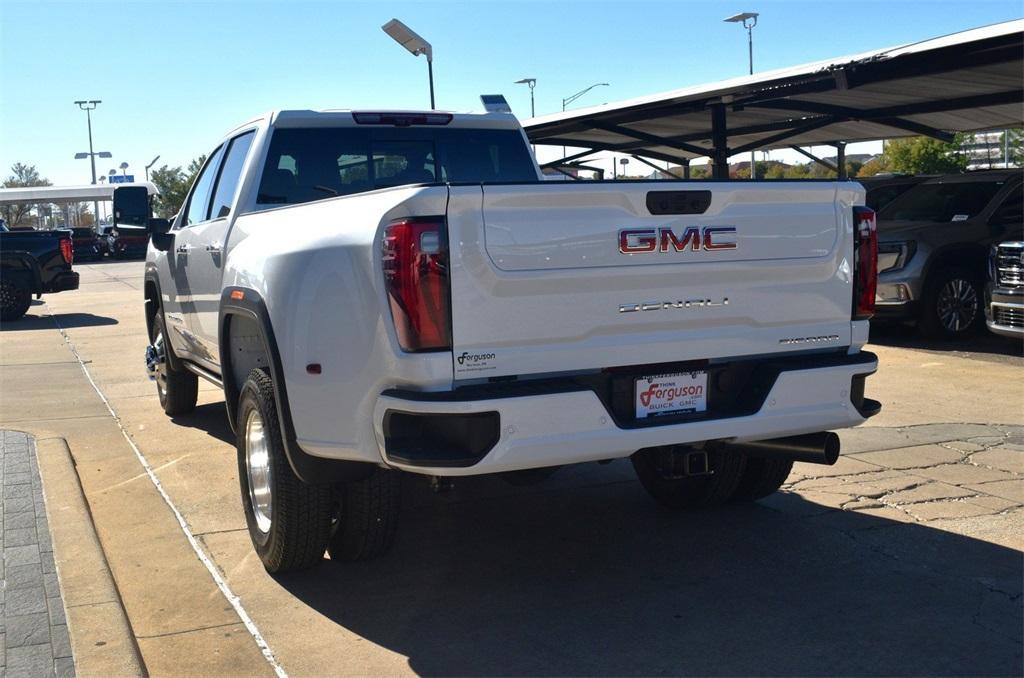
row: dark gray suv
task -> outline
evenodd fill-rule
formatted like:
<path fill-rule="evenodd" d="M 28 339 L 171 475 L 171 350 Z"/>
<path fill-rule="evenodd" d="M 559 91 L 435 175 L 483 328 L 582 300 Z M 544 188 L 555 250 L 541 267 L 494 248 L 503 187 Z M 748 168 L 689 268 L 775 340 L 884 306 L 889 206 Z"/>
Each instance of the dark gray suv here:
<path fill-rule="evenodd" d="M 920 330 L 928 336 L 952 338 L 962 336 L 980 327 L 983 319 L 983 294 L 989 248 L 1000 241 L 1021 239 L 1024 217 L 1022 194 L 1022 174 L 1020 170 L 989 170 L 939 177 L 917 185 L 888 204 L 878 213 L 879 271 L 875 318 L 879 320 L 900 320 L 916 322 Z"/>

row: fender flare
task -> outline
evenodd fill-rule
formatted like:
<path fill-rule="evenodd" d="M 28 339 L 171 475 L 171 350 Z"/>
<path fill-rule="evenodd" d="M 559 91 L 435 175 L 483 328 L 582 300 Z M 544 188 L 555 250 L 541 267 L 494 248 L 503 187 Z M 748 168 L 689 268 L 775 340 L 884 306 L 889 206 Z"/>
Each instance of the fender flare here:
<path fill-rule="evenodd" d="M 327 459 L 313 456 L 302 450 L 298 444 L 288 399 L 285 377 L 275 336 L 265 302 L 258 292 L 250 288 L 228 286 L 222 290 L 218 323 L 218 343 L 226 412 L 232 431 L 236 432 L 236 416 L 240 388 L 234 381 L 231 363 L 231 354 L 228 344 L 228 322 L 233 315 L 246 316 L 255 321 L 269 365 L 285 452 L 292 470 L 299 479 L 308 484 L 319 484 L 359 480 L 369 476 L 377 466 L 367 462 Z"/>
<path fill-rule="evenodd" d="M 33 294 L 42 294 L 42 273 L 38 260 L 30 253 L 23 251 L 10 251 L 4 252 L 0 266 L 5 272 L 10 271 L 17 275 L 27 277 Z"/>

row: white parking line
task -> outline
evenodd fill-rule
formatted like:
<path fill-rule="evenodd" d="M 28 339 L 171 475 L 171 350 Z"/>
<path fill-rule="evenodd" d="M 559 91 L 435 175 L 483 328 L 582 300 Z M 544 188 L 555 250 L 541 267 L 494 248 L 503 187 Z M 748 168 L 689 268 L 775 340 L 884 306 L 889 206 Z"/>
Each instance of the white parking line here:
<path fill-rule="evenodd" d="M 180 527 L 197 556 L 207 569 L 217 586 L 232 606 L 256 643 L 264 657 L 278 677 L 285 678 L 288 674 L 276 659 L 273 652 L 240 601 L 218 571 L 212 560 L 199 544 L 183 516 L 164 489 L 148 461 L 135 444 L 106 398 L 93 379 L 89 371 L 64 328 L 60 326 L 56 316 L 50 314 L 55 323 L 90 383 L 114 419 L 123 436 L 134 452 L 149 478 L 175 517 Z"/>

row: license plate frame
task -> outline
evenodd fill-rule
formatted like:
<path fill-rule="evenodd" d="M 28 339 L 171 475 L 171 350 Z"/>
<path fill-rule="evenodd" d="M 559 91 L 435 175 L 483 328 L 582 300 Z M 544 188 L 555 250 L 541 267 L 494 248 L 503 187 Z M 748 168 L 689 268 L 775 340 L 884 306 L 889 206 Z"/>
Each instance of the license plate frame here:
<path fill-rule="evenodd" d="M 635 377 L 634 383 L 634 407 L 636 420 L 641 421 L 663 416 L 702 413 L 707 411 L 708 390 L 707 386 L 708 374 L 706 370 L 693 370 Z"/>

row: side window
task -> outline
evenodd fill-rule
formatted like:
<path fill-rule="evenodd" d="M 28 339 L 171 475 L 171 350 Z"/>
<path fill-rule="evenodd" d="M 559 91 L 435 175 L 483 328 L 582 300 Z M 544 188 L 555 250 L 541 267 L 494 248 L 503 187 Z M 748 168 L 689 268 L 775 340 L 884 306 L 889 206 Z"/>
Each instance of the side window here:
<path fill-rule="evenodd" d="M 241 176 L 241 171 L 254 137 L 255 132 L 251 131 L 234 138 L 231 142 L 224 160 L 214 192 L 210 218 L 220 218 L 227 217 L 230 213 Z"/>
<path fill-rule="evenodd" d="M 213 153 L 205 166 L 195 181 L 186 212 L 183 226 L 187 226 L 204 221 L 208 219 L 210 198 L 214 182 L 223 152 L 223 147 L 218 147 Z"/>
<path fill-rule="evenodd" d="M 990 223 L 1000 225 L 1018 225 L 1024 222 L 1024 187 L 1018 185 L 1007 197 L 995 211 L 990 219 Z"/>

